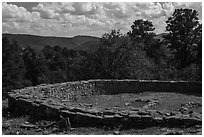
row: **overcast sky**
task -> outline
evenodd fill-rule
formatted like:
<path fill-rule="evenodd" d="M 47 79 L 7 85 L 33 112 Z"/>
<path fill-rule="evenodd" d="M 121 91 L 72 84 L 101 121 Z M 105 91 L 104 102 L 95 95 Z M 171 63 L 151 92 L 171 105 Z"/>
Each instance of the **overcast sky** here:
<path fill-rule="evenodd" d="M 169 16 L 171 16 L 176 8 L 191 8 L 197 10 L 199 15 L 199 19 L 202 20 L 202 3 L 181 3 L 161 2 L 157 2 L 141 3 L 143 2 L 127 3 L 118 2 L 112 3 L 67 3 L 45 3 L 47 2 L 39 3 L 35 3 L 31 2 L 27 3 L 24 2 L 18 3 L 17 2 L 13 3 L 2 3 L 2 29 L 3 33 L 18 33 L 38 35 L 55 36 L 65 36 L 86 35 L 97 36 L 101 37 L 101 35 L 115 28 L 120 29 L 124 33 L 128 32 L 134 20 L 141 19 L 146 19 L 152 21 L 156 29 L 155 30 L 156 33 L 161 33 L 165 32 L 165 22 Z"/>

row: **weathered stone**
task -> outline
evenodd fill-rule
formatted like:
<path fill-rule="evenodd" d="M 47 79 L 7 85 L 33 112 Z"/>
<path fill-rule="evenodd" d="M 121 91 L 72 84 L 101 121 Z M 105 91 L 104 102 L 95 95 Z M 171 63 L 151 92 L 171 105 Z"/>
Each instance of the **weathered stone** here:
<path fill-rule="evenodd" d="M 104 113 L 102 114 L 107 115 L 114 115 L 116 113 L 112 110 L 106 110 L 102 112 Z"/>
<path fill-rule="evenodd" d="M 59 131 L 59 129 L 55 127 L 54 127 L 53 126 L 52 131 L 54 133 Z"/>
<path fill-rule="evenodd" d="M 164 112 L 160 111 L 156 111 L 158 114 L 163 115 L 164 115 Z"/>
<path fill-rule="evenodd" d="M 100 111 L 100 109 L 94 108 L 87 110 L 87 113 L 98 115 Z"/>
<path fill-rule="evenodd" d="M 202 122 L 202 119 L 199 119 L 190 117 L 186 118 L 188 117 L 184 117 L 183 116 L 182 121 L 184 121 L 184 123 L 188 124 L 199 125 L 200 124 L 201 126 Z"/>
<path fill-rule="evenodd" d="M 149 112 L 144 111 L 140 110 L 138 112 L 139 115 L 149 115 Z"/>
<path fill-rule="evenodd" d="M 150 122 L 154 119 L 150 116 L 148 115 L 142 115 L 141 118 L 142 121 L 146 122 Z"/>
<path fill-rule="evenodd" d="M 68 115 L 69 117 L 73 117 L 77 114 L 74 112 L 72 112 L 68 110 L 62 110 L 61 113 L 62 111 L 62 115 Z"/>
<path fill-rule="evenodd" d="M 194 134 L 200 131 L 195 130 L 191 130 L 187 132 L 193 134 Z"/>
<path fill-rule="evenodd" d="M 136 114 L 133 114 L 129 115 L 130 122 L 131 121 L 135 121 L 133 122 L 137 121 L 137 122 L 142 120 L 140 115 Z"/>
<path fill-rule="evenodd" d="M 118 131 L 114 131 L 114 135 L 119 135 L 121 133 Z"/>
<path fill-rule="evenodd" d="M 82 104 L 85 106 L 90 107 L 94 106 L 91 104 Z"/>
<path fill-rule="evenodd" d="M 95 118 L 99 120 L 103 119 L 103 117 L 101 116 L 95 116 Z"/>
<path fill-rule="evenodd" d="M 165 113 L 166 116 L 171 116 L 171 114 L 169 113 Z"/>
<path fill-rule="evenodd" d="M 167 131 L 167 128 L 162 128 L 159 130 L 163 131 Z"/>
<path fill-rule="evenodd" d="M 128 112 L 126 111 L 121 111 L 118 113 L 122 116 L 128 116 Z"/>
<path fill-rule="evenodd" d="M 202 126 L 200 125 L 195 125 L 195 128 L 202 128 Z"/>
<path fill-rule="evenodd" d="M 169 121 L 176 121 L 182 118 L 178 117 L 180 116 L 171 116 L 164 118 Z"/>
<path fill-rule="evenodd" d="M 30 123 L 26 121 L 25 123 L 24 121 L 24 124 L 28 124 Z"/>
<path fill-rule="evenodd" d="M 169 131 L 164 134 L 165 135 L 183 135 L 183 131 Z"/>
<path fill-rule="evenodd" d="M 144 102 L 148 103 L 152 101 L 150 100 L 144 100 Z"/>
<path fill-rule="evenodd" d="M 130 107 L 130 110 L 133 111 L 139 111 L 141 109 L 139 108 Z"/>
<path fill-rule="evenodd" d="M 156 123 L 160 123 L 163 122 L 163 117 L 155 117 L 153 118 Z"/>
<path fill-rule="evenodd" d="M 34 130 L 37 132 L 41 132 L 43 130 L 40 128 L 36 129 L 38 130 Z"/>
<path fill-rule="evenodd" d="M 69 102 L 71 100 L 62 100 L 62 102 Z"/>
<path fill-rule="evenodd" d="M 124 117 L 122 116 L 117 113 L 113 116 L 118 119 L 120 119 Z"/>
<path fill-rule="evenodd" d="M 43 102 L 43 101 L 39 99 L 35 99 L 34 102 L 35 103 L 39 104 Z"/>
<path fill-rule="evenodd" d="M 107 119 L 114 119 L 114 115 L 104 115 L 104 117 L 102 118 Z"/>
<path fill-rule="evenodd" d="M 44 135 L 48 135 L 49 133 L 47 130 L 43 132 Z"/>
<path fill-rule="evenodd" d="M 29 124 L 22 124 L 21 127 L 24 128 L 35 128 L 36 126 L 37 125 Z"/>
<path fill-rule="evenodd" d="M 16 96 L 16 98 L 19 98 L 28 99 L 32 97 L 29 95 L 25 95 L 21 96 Z"/>

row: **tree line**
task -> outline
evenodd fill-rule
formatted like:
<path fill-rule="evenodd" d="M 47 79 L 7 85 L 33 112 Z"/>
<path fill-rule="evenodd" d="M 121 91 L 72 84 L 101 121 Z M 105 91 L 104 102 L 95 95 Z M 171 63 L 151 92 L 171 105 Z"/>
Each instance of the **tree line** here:
<path fill-rule="evenodd" d="M 27 86 L 33 86 L 44 83 L 55 83 L 69 81 L 96 79 L 145 79 L 149 80 L 153 79 L 160 80 L 175 80 L 198 81 L 202 81 L 202 25 L 199 20 L 197 11 L 190 9 L 176 9 L 171 17 L 168 18 L 166 22 L 166 31 L 169 32 L 165 34 L 162 40 L 156 38 L 156 34 L 153 32 L 155 28 L 151 21 L 140 19 L 134 21 L 129 32 L 123 34 L 117 29 L 102 35 L 100 45 L 95 45 L 99 47 L 96 52 L 91 52 L 76 50 L 70 50 L 56 46 L 52 47 L 47 44 L 41 51 L 37 52 L 29 46 L 23 48 L 15 41 L 11 42 L 6 37 L 2 38 L 2 82 L 3 96 L 12 89 L 21 88 Z"/>

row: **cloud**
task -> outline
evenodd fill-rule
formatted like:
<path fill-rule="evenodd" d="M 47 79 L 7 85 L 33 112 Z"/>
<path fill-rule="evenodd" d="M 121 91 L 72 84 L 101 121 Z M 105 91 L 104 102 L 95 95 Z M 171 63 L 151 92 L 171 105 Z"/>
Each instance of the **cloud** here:
<path fill-rule="evenodd" d="M 4 3 L 2 3 L 2 18 L 4 22 L 10 21 L 15 22 L 31 22 L 36 20 L 39 19 L 39 13 L 35 12 L 29 13 L 31 12 L 28 12 L 25 8 L 21 7 L 18 7 L 15 5 Z"/>
<path fill-rule="evenodd" d="M 34 10 L 40 13 L 40 17 L 44 19 L 49 19 L 53 18 L 57 16 L 57 13 L 55 13 L 55 9 L 51 9 L 48 7 L 46 7 L 46 5 L 40 3 L 38 6 L 33 8 L 33 10 Z"/>
<path fill-rule="evenodd" d="M 171 3 L 164 3 L 162 4 L 163 8 L 164 13 L 165 11 L 166 16 L 172 16 L 170 15 L 174 12 L 175 8 L 173 4 Z"/>
<path fill-rule="evenodd" d="M 172 4 L 175 6 L 173 7 L 178 8 L 189 8 L 197 11 L 198 12 L 198 16 L 201 21 L 202 19 L 202 3 L 200 2 L 177 2 Z"/>
<path fill-rule="evenodd" d="M 119 28 L 122 32 L 127 33 L 131 28 L 129 27 L 133 24 L 134 20 L 141 19 L 147 19 L 153 22 L 156 28 L 155 32 L 160 33 L 165 31 L 165 22 L 173 13 L 176 8 L 192 8 L 197 10 L 199 14 L 199 17 L 202 17 L 202 3 L 182 3 L 160 2 L 111 2 L 107 3 L 87 2 L 57 2 L 53 3 L 49 2 L 43 2 L 32 8 L 31 12 L 27 11 L 24 7 L 19 7 L 12 4 L 2 3 L 2 12 L 3 22 L 2 24 L 4 32 L 13 32 L 20 33 L 18 32 L 42 35 L 49 35 L 66 36 L 82 34 L 88 34 L 100 36 L 108 31 L 115 28 Z"/>
<path fill-rule="evenodd" d="M 153 18 L 158 17 L 162 15 L 163 15 L 163 9 L 160 3 L 156 3 L 152 2 L 153 3 L 146 3 L 138 4 L 137 6 L 143 14 L 144 15 L 150 18 Z"/>

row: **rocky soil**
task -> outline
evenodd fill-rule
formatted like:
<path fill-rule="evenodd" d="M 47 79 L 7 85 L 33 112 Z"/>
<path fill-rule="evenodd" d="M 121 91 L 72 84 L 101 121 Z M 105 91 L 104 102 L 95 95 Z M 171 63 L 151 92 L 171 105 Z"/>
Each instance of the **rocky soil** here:
<path fill-rule="evenodd" d="M 72 129 L 68 131 L 69 130 L 59 128 L 56 122 L 57 121 L 41 120 L 33 120 L 31 117 L 27 116 L 12 116 L 8 110 L 8 104 L 7 100 L 3 100 L 3 108 L 2 129 L 2 134 L 5 135 L 57 135 L 166 135 L 170 134 L 181 135 L 201 135 L 202 133 L 202 127 L 201 125 L 197 125 L 190 127 L 179 127 L 175 128 L 167 127 L 152 127 L 133 129 L 135 128 L 129 129 L 123 129 L 115 128 L 111 129 L 111 128 L 105 126 L 101 128 L 91 127 L 72 127 Z"/>

